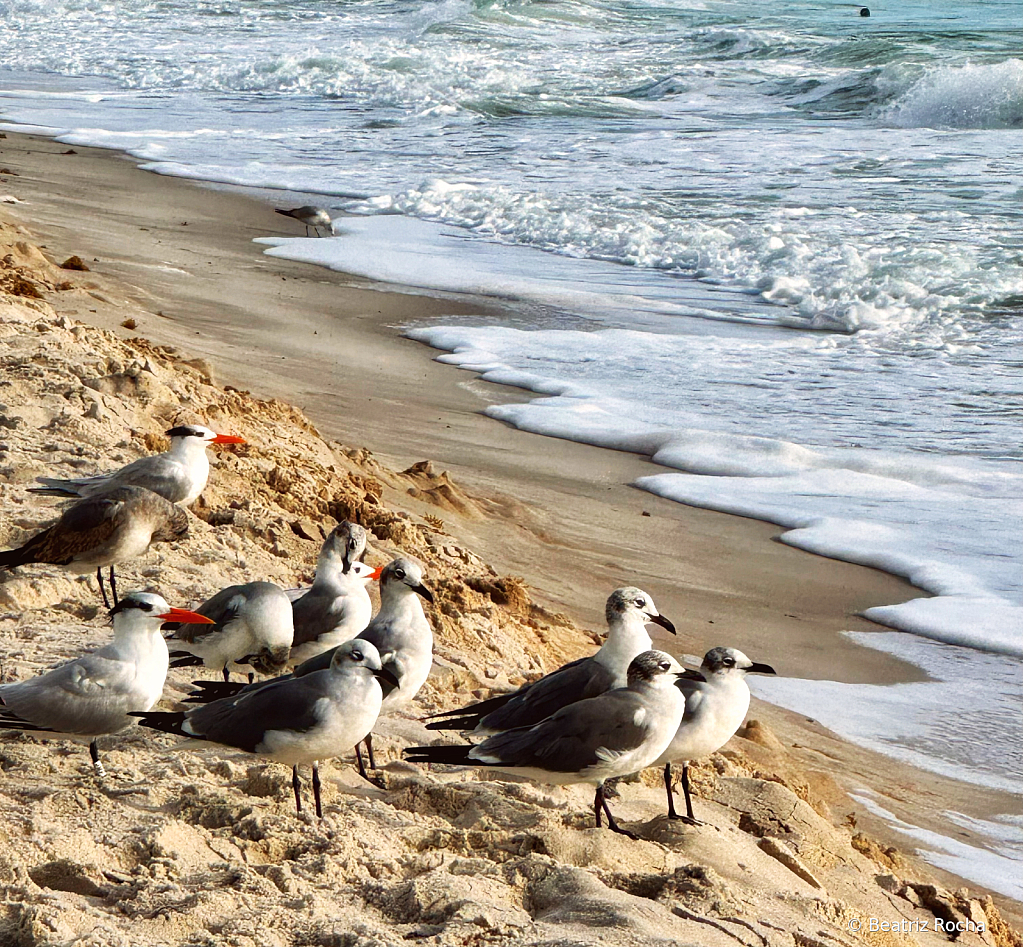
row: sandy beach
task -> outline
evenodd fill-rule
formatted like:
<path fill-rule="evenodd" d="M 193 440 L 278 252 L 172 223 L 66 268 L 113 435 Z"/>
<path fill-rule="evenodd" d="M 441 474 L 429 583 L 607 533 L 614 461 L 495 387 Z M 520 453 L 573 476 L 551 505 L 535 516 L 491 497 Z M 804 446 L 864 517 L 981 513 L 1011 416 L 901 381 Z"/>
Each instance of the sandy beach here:
<path fill-rule="evenodd" d="M 772 540 L 779 530 L 769 524 L 681 506 L 627 486 L 656 467 L 642 458 L 524 433 L 482 416 L 482 407 L 514 395 L 432 360 L 433 352 L 400 336 L 400 326 L 444 316 L 499 313 L 500 300 L 426 295 L 263 256 L 253 237 L 302 232 L 252 196 L 143 172 L 124 156 L 10 132 L 0 144 L 2 190 L 20 201 L 2 207 L 6 242 L 37 245 L 52 265 L 78 254 L 90 271 L 70 274 L 71 287 L 45 289 L 42 314 L 64 333 L 74 320 L 146 346 L 173 346 L 159 372 L 181 372 L 224 397 L 275 399 L 298 408 L 316 427 L 301 446 L 329 470 L 340 448 L 367 448 L 375 459 L 348 459 L 344 476 L 378 474 L 387 507 L 415 522 L 438 516 L 450 541 L 428 543 L 421 533 L 411 553 L 446 563 L 448 577 L 458 576 L 458 556 L 445 549 L 454 541 L 474 570 L 486 562 L 495 576 L 520 576 L 555 636 L 518 643 L 511 670 L 488 673 L 493 657 L 470 664 L 477 680 L 461 679 L 451 663 L 427 696 L 427 706 L 455 706 L 454 688 L 513 684 L 534 669 L 529 654 L 547 668 L 587 647 L 584 631 L 599 631 L 609 589 L 628 583 L 644 587 L 679 629 L 670 651 L 699 655 L 718 643 L 737 647 L 789 676 L 882 684 L 921 679 L 917 668 L 848 641 L 839 632 L 876 630 L 858 612 L 920 595 L 913 587 L 886 573 L 805 554 Z M 963 881 L 913 859 L 911 843 L 850 800 L 844 792 L 868 786 L 882 805 L 912 825 L 948 835 L 947 808 L 982 817 L 1017 810 L 1014 797 L 919 771 L 839 740 L 813 721 L 755 701 L 751 714 L 776 737 L 742 741 L 743 761 L 718 776 L 752 781 L 774 766 L 809 787 L 802 800 L 815 808 L 819 846 L 833 851 L 849 824 L 903 853 L 895 873 L 958 888 Z M 245 550 L 246 560 L 276 582 L 297 579 L 310 570 L 313 553 L 290 536 L 289 558 Z M 234 417 L 259 428 L 259 450 L 277 459 L 293 448 L 297 418 L 251 415 L 248 408 Z M 705 856 L 722 873 L 723 852 L 693 849 L 656 826 L 645 846 L 663 846 L 687 863 Z M 572 864 L 612 864 L 620 841 L 599 839 Z M 874 906 L 893 901 L 861 864 L 863 886 L 848 883 Z M 25 468 L 8 474 L 2 498 L 24 497 L 24 483 L 42 470 Z M 629 931 L 636 943 L 667 936 L 705 940 L 648 921 L 649 932 Z M 422 460 L 451 476 L 449 482 L 398 475 Z M 56 600 L 13 591 L 8 611 L 21 604 L 39 614 Z M 636 818 L 654 819 L 659 795 L 651 783 L 636 806 Z M 422 793 L 408 773 L 395 763 L 393 792 Z M 186 592 L 190 602 L 219 576 L 192 574 Z M 66 581 L 57 589 L 84 603 L 90 592 Z M 404 534 L 391 528 L 380 549 L 403 548 Z M 1020 906 L 996 895 L 1001 912 L 1018 922 Z M 173 793 L 166 787 L 146 805 L 165 806 Z M 504 918 L 503 938 L 527 922 Z M 56 656 L 45 649 L 30 662 L 37 668 Z M 277 820 L 290 818 L 280 786 Z M 870 943 L 931 943 L 918 936 Z M 31 500 L 32 520 L 42 520 L 45 505 Z M 224 488 L 209 499 L 212 509 L 230 496 Z M 512 642 L 522 627 L 513 623 L 501 632 Z M 119 418 L 110 413 L 103 422 L 112 436 Z M 5 394 L 10 413 L 30 417 Z M 955 837 L 968 844 L 976 837 L 956 827 Z M 451 639 L 445 661 L 463 653 Z M 712 790 L 723 800 L 739 784 Z M 242 489 L 244 473 L 227 464 Z M 162 429 L 156 419 L 145 429 L 154 436 Z M 273 879 L 282 898 L 288 886 Z"/>

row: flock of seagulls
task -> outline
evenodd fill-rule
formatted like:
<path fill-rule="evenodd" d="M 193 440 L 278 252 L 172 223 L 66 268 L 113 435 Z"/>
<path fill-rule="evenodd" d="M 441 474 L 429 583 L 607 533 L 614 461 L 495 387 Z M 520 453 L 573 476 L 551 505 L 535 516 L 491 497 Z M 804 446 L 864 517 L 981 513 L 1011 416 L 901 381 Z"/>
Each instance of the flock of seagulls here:
<path fill-rule="evenodd" d="M 94 570 L 114 628 L 111 643 L 25 682 L 0 685 L 0 728 L 88 742 L 96 776 L 105 777 L 96 740 L 134 723 L 183 738 L 175 748 L 223 746 L 292 766 L 296 810 L 302 811 L 299 766 L 310 766 L 316 815 L 323 816 L 318 762 L 354 751 L 361 776 L 376 768 L 371 735 L 380 717 L 408 710 L 426 681 L 433 663 L 433 632 L 422 604 L 434 602 L 419 563 L 401 555 L 377 570 L 363 563 L 368 537 L 364 527 L 344 521 L 332 531 L 321 547 L 311 588 L 286 590 L 262 580 L 225 588 L 191 611 L 173 607 L 153 591 L 133 591 L 118 600 L 113 566 L 144 554 L 152 543 L 185 539 L 188 529 L 187 505 L 198 499 L 209 478 L 208 446 L 245 442 L 198 425 L 182 425 L 168 431 L 171 448 L 104 475 L 70 480 L 39 478 L 38 495 L 75 498 L 56 523 L 16 549 L 0 553 L 0 570 L 51 562 L 83 575 Z M 625 586 L 612 592 L 606 603 L 607 636 L 600 649 L 514 691 L 428 718 L 427 730 L 461 732 L 467 743 L 407 747 L 404 758 L 413 762 L 490 769 L 553 784 L 592 784 L 595 824 L 636 838 L 617 824 L 608 806 L 609 783 L 650 766 L 663 766 L 669 817 L 695 824 L 687 764 L 722 747 L 743 723 L 750 702 L 747 673 L 776 673 L 733 648 L 717 647 L 707 653 L 699 670 L 684 668 L 673 656 L 654 648 L 647 626 L 655 623 L 673 635 L 675 628 L 643 590 Z M 220 674 L 215 680 L 196 681 L 182 711 L 155 712 L 170 667 L 201 665 Z M 672 764 L 681 764 L 686 815 L 675 812 Z M 380 608 L 374 617 L 368 585 L 379 581 Z M 108 566 L 112 606 L 102 582 Z"/>

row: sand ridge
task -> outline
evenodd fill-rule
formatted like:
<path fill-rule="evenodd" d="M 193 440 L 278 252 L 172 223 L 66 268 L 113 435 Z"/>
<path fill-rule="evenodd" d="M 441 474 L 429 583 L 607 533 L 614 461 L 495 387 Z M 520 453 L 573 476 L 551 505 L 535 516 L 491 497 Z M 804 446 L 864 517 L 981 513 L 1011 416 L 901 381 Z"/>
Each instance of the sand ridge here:
<path fill-rule="evenodd" d="M 287 768 L 216 748 L 178 756 L 167 750 L 172 741 L 134 728 L 102 741 L 109 779 L 97 783 L 83 747 L 0 736 L 0 879 L 5 893 L 0 943 L 16 945 L 391 945 L 419 939 L 438 944 L 746 944 L 751 945 L 938 944 L 934 918 L 984 924 L 990 933 L 960 937 L 962 944 L 1021 944 L 988 898 L 942 889 L 926 866 L 842 823 L 842 790 L 824 767 L 808 767 L 768 726 L 752 722 L 720 753 L 694 767 L 698 814 L 709 823 L 698 830 L 666 821 L 656 772 L 623 786 L 615 814 L 643 838 L 635 843 L 593 827 L 587 789 L 557 790 L 461 772 L 423 772 L 398 760 L 400 746 L 435 737 L 410 715 L 381 723 L 385 789 L 367 786 L 342 759 L 323 765 L 325 819 L 295 815 Z M 288 586 L 308 580 L 324 533 L 344 516 L 372 531 L 368 562 L 380 564 L 399 551 L 421 559 L 437 603 L 427 611 L 438 639 L 435 668 L 414 709 L 417 716 L 517 685 L 593 648 L 594 632 L 534 600 L 534 591 L 518 577 L 498 574 L 458 536 L 473 523 L 509 513 L 504 503 L 474 494 L 426 462 L 393 470 L 364 449 L 324 439 L 302 413 L 285 402 L 215 385 L 210 363 L 140 337 L 124 339 L 56 313 L 47 299 L 98 292 L 87 272 L 63 270 L 9 224 L 0 231 L 6 294 L 0 298 L 0 543 L 10 547 L 56 517 L 56 503 L 25 493 L 35 476 L 99 472 L 164 447 L 163 430 L 193 420 L 246 437 L 246 445 L 215 452 L 209 486 L 191 512 L 191 536 L 119 569 L 121 589 L 156 587 L 173 606 L 195 605 L 222 586 L 256 576 Z M 109 633 L 93 579 L 37 565 L 0 578 L 4 680 L 19 679 L 105 641 Z M 174 707 L 195 670 L 172 671 L 161 706 Z M 869 931 L 870 917 L 887 922 L 888 930 Z"/>

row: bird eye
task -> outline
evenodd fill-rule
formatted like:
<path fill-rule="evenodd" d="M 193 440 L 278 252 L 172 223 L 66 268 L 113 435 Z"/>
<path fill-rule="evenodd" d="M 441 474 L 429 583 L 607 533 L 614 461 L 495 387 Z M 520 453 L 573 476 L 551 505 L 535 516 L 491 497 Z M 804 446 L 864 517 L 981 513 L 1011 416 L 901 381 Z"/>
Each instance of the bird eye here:
<path fill-rule="evenodd" d="M 644 608 L 647 604 L 643 598 L 637 598 L 634 603 L 638 608 Z"/>
<path fill-rule="evenodd" d="M 145 611 L 153 611 L 153 604 L 144 602 L 139 602 L 137 607 Z"/>
<path fill-rule="evenodd" d="M 395 570 L 394 574 L 397 579 L 402 580 L 407 576 L 404 570 L 399 568 Z"/>
<path fill-rule="evenodd" d="M 659 663 L 659 670 L 666 671 L 670 670 L 670 664 L 666 662 Z"/>
<path fill-rule="evenodd" d="M 357 650 L 353 650 L 350 654 L 351 659 L 356 662 L 364 660 L 362 652 Z"/>
<path fill-rule="evenodd" d="M 728 667 L 734 667 L 736 662 L 734 658 L 730 657 L 724 659 L 723 664 Z"/>

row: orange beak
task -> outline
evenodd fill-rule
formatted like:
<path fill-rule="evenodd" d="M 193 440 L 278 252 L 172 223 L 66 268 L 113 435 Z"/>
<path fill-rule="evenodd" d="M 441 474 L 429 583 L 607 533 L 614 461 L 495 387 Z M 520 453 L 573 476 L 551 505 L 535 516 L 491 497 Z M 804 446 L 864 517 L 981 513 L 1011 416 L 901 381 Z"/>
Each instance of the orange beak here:
<path fill-rule="evenodd" d="M 167 613 L 156 616 L 165 621 L 182 623 L 211 624 L 215 623 L 212 619 L 195 612 L 187 610 L 175 608 L 171 608 Z"/>
<path fill-rule="evenodd" d="M 238 444 L 245 443 L 245 439 L 239 436 L 222 434 L 217 434 L 210 443 L 219 444 Z"/>
<path fill-rule="evenodd" d="M 376 567 L 373 571 L 369 576 L 369 580 L 379 580 L 382 572 L 382 567 Z"/>

